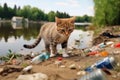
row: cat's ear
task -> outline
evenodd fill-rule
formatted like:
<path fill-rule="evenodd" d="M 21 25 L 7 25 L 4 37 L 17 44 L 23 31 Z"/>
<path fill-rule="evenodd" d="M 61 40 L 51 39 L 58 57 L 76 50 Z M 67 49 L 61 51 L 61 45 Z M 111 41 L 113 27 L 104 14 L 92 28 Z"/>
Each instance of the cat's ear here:
<path fill-rule="evenodd" d="M 55 17 L 56 24 L 60 24 L 61 22 L 61 20 L 57 17 Z"/>
<path fill-rule="evenodd" d="M 76 17 L 74 16 L 70 18 L 70 22 L 73 23 L 75 22 Z"/>

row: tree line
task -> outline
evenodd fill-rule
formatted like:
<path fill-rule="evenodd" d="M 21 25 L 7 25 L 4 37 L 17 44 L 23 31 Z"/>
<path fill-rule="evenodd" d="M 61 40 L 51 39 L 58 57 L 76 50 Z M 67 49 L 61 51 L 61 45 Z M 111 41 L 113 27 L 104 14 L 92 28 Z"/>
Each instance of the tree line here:
<path fill-rule="evenodd" d="M 59 17 L 60 18 L 67 18 L 71 17 L 68 13 L 64 12 L 63 12 L 55 11 L 57 12 L 53 11 L 48 12 L 50 13 L 45 13 L 44 11 L 40 9 L 35 7 L 32 7 L 29 5 L 22 7 L 24 8 L 18 7 L 15 5 L 14 4 L 14 8 L 8 7 L 7 3 L 4 3 L 3 8 L 1 5 L 0 8 L 0 18 L 5 19 L 10 19 L 14 16 L 20 16 L 26 18 L 30 19 L 28 20 L 41 21 L 55 21 L 55 16 Z M 76 22 L 91 22 L 92 21 L 92 17 L 87 15 L 83 15 L 85 16 L 76 16 Z"/>
<path fill-rule="evenodd" d="M 95 7 L 94 5 L 94 7 L 95 13 L 93 21 L 95 25 L 100 26 L 105 26 L 105 25 L 109 26 L 116 25 L 120 25 L 120 0 L 94 0 Z"/>

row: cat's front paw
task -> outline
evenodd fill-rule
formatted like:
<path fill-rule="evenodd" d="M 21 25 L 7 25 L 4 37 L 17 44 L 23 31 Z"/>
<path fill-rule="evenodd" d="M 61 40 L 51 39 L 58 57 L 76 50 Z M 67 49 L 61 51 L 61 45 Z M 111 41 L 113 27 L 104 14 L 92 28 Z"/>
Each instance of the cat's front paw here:
<path fill-rule="evenodd" d="M 52 54 L 54 53 L 50 54 L 50 57 L 55 57 L 56 55 L 57 54 Z"/>
<path fill-rule="evenodd" d="M 70 56 L 66 53 L 65 53 L 61 55 L 63 56 L 62 57 L 66 58 Z"/>

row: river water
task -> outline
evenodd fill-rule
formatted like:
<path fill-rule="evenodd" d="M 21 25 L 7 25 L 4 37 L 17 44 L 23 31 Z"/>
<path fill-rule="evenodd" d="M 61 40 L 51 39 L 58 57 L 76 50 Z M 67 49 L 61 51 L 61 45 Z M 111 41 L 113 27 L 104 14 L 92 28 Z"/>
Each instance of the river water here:
<path fill-rule="evenodd" d="M 43 40 L 40 42 L 38 46 L 32 49 L 27 49 L 22 46 L 25 44 L 32 44 L 35 40 L 35 39 L 39 33 L 39 29 L 41 28 L 42 24 L 38 23 L 32 23 L 26 24 L 22 25 L 24 24 L 19 24 L 8 22 L 6 22 L 2 23 L 4 22 L 0 23 L 0 56 L 6 55 L 8 52 L 8 50 L 12 50 L 12 52 L 18 53 L 22 53 L 24 54 L 32 52 L 38 52 L 38 53 L 45 49 L 44 46 Z M 78 25 L 76 25 L 76 28 L 72 33 L 69 39 L 68 44 L 70 47 L 72 42 L 73 43 L 75 39 L 80 40 L 80 45 L 79 47 L 80 49 L 90 47 L 93 35 L 93 32 L 91 31 L 83 31 L 85 30 L 85 26 L 83 27 L 82 27 Z M 58 45 L 58 49 L 62 48 L 60 47 L 62 46 Z"/>

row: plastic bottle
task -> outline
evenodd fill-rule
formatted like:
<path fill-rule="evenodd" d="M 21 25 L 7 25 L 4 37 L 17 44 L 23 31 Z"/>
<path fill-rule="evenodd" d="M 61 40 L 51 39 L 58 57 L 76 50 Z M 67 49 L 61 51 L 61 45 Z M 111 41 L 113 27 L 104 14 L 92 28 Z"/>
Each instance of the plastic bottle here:
<path fill-rule="evenodd" d="M 103 48 L 107 46 L 103 43 L 102 43 L 98 45 L 99 48 Z"/>
<path fill-rule="evenodd" d="M 45 60 L 49 59 L 50 55 L 49 53 L 45 52 L 41 53 L 41 54 L 37 56 L 32 59 L 31 63 L 33 63 L 37 64 Z"/>
<path fill-rule="evenodd" d="M 117 64 L 114 58 L 115 57 L 106 57 L 103 59 L 98 61 L 92 65 L 86 68 L 85 71 L 90 72 L 91 72 L 97 69 L 104 69 L 102 68 L 110 69 L 114 69 L 114 68 Z"/>
<path fill-rule="evenodd" d="M 85 75 L 79 79 L 77 80 L 106 80 L 105 74 L 101 69 L 97 69 L 92 72 L 86 75 Z"/>
<path fill-rule="evenodd" d="M 116 65 L 117 64 L 114 58 L 115 57 L 108 57 L 104 58 L 104 59 L 99 61 L 95 63 L 96 68 L 101 68 L 114 69 L 114 68 Z"/>

